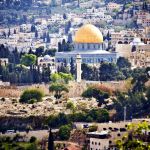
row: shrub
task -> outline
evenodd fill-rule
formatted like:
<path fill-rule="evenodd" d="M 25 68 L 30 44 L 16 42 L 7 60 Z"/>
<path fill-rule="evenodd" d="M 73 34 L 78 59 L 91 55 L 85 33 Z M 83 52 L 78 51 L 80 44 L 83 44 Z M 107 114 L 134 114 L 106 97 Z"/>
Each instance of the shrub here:
<path fill-rule="evenodd" d="M 30 139 L 30 143 L 34 143 L 37 139 L 36 137 L 32 136 Z"/>
<path fill-rule="evenodd" d="M 89 132 L 93 132 L 98 130 L 96 129 L 99 128 L 95 125 L 89 127 Z"/>
<path fill-rule="evenodd" d="M 93 118 L 90 116 L 89 115 L 86 119 L 87 122 L 93 122 Z"/>
<path fill-rule="evenodd" d="M 3 101 L 4 103 L 5 99 L 4 96 L 2 99 L 1 97 L 1 101 Z"/>
<path fill-rule="evenodd" d="M 70 137 L 71 129 L 70 125 L 64 125 L 60 127 L 59 132 L 60 133 L 58 133 L 61 140 L 68 140 Z"/>
<path fill-rule="evenodd" d="M 33 102 L 33 99 L 39 102 L 40 100 L 41 102 L 43 95 L 44 97 L 44 94 L 41 90 L 37 89 L 29 89 L 25 90 L 22 94 L 20 98 L 20 102 L 25 103 L 29 103 L 30 101 Z"/>
<path fill-rule="evenodd" d="M 7 136 L 5 140 L 5 142 L 10 142 L 11 141 L 11 137 Z"/>
<path fill-rule="evenodd" d="M 12 99 L 12 104 L 17 103 L 17 99 Z"/>
<path fill-rule="evenodd" d="M 27 102 L 30 104 L 33 104 L 38 101 L 35 99 L 31 99 Z"/>

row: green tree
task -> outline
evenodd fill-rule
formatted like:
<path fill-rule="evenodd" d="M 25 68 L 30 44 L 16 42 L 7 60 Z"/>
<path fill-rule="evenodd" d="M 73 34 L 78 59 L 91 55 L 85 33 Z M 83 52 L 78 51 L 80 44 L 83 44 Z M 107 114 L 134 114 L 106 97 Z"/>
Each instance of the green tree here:
<path fill-rule="evenodd" d="M 54 95 L 56 99 L 60 99 L 62 96 L 63 92 L 67 92 L 68 94 L 69 91 L 67 87 L 63 84 L 58 83 L 54 83 L 50 85 L 49 90 L 51 92 L 55 92 L 55 94 Z"/>
<path fill-rule="evenodd" d="M 57 71 L 59 74 L 60 72 L 69 74 L 70 73 L 69 70 L 68 66 L 62 63 L 59 67 L 58 65 Z"/>
<path fill-rule="evenodd" d="M 83 63 L 81 66 L 82 74 L 82 79 L 89 80 L 93 80 L 93 76 L 92 67 L 87 65 L 88 64 Z"/>
<path fill-rule="evenodd" d="M 32 143 L 36 142 L 37 138 L 33 136 L 31 136 L 30 141 L 30 143 Z"/>
<path fill-rule="evenodd" d="M 117 61 L 117 65 L 119 68 L 120 69 L 129 68 L 130 70 L 131 66 L 131 63 L 128 61 L 129 60 L 123 57 L 119 57 Z"/>
<path fill-rule="evenodd" d="M 146 134 L 143 133 L 143 130 L 146 133 L 150 128 L 149 124 L 146 122 L 140 122 L 142 123 L 137 124 L 139 123 L 133 123 L 129 125 L 128 126 L 128 134 L 126 135 L 121 139 L 116 141 L 116 144 L 117 148 L 124 150 L 128 149 L 141 150 L 145 150 L 150 148 L 150 143 L 149 145 L 148 139 Z"/>
<path fill-rule="evenodd" d="M 71 74 L 65 73 L 60 72 L 59 74 L 66 84 L 68 84 L 69 81 L 73 80 L 73 76 Z"/>
<path fill-rule="evenodd" d="M 53 55 L 54 57 L 57 50 L 54 48 L 52 49 L 47 49 L 44 53 L 44 55 L 49 55 L 53 57 Z"/>
<path fill-rule="evenodd" d="M 105 99 L 108 99 L 109 97 L 109 93 L 102 91 L 94 87 L 89 87 L 88 89 L 87 87 L 87 91 L 86 89 L 82 94 L 83 97 L 92 98 L 92 97 L 96 98 L 97 102 L 98 100 L 98 105 L 101 106 L 102 104 L 106 104 Z"/>
<path fill-rule="evenodd" d="M 34 99 L 38 101 L 41 101 L 43 96 L 44 96 L 44 94 L 41 90 L 37 89 L 26 89 L 28 90 L 24 90 L 20 98 L 20 102 L 27 103 L 32 99 Z"/>
<path fill-rule="evenodd" d="M 55 73 L 51 75 L 51 79 L 53 83 L 62 83 L 69 84 L 67 83 L 71 80 L 73 80 L 73 76 L 71 74 L 59 72 L 60 73 Z"/>
<path fill-rule="evenodd" d="M 145 83 L 149 80 L 148 75 L 149 74 L 143 73 L 145 74 L 142 73 L 140 74 L 139 75 L 139 76 L 134 77 L 132 80 L 133 87 L 132 90 L 134 93 L 137 92 L 144 92 L 146 90 Z"/>
<path fill-rule="evenodd" d="M 42 56 L 44 51 L 44 47 L 43 46 L 39 46 L 41 47 L 36 48 L 35 55 L 38 57 Z"/>
<path fill-rule="evenodd" d="M 119 71 L 119 69 L 116 64 L 112 63 L 102 63 L 99 69 L 99 73 L 100 81 L 108 81 L 117 80 L 121 80 L 125 79 L 124 74 L 123 76 L 122 72 Z"/>
<path fill-rule="evenodd" d="M 42 70 L 42 81 L 46 83 L 50 82 L 51 78 L 50 79 L 51 71 L 49 65 L 47 68 L 43 67 Z"/>
<path fill-rule="evenodd" d="M 68 140 L 70 137 L 71 129 L 70 125 L 64 125 L 60 127 L 59 132 L 58 134 L 61 140 Z"/>
<path fill-rule="evenodd" d="M 21 59 L 21 64 L 22 64 L 26 66 L 30 66 L 35 65 L 36 61 L 36 56 L 32 54 L 26 54 L 22 56 Z"/>
<path fill-rule="evenodd" d="M 53 83 L 59 82 L 63 82 L 60 80 L 62 80 L 61 75 L 60 77 L 59 73 L 55 73 L 50 76 L 50 77 Z"/>

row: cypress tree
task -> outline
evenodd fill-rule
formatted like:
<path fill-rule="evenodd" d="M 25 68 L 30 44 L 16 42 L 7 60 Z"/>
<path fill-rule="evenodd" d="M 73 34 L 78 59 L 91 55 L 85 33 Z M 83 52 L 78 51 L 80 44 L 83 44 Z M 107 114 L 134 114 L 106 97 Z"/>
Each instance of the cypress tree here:
<path fill-rule="evenodd" d="M 75 75 L 76 71 L 76 68 L 73 58 L 71 58 L 70 67 L 70 73 L 73 75 Z"/>
<path fill-rule="evenodd" d="M 50 37 L 48 32 L 47 35 L 47 43 L 50 43 Z"/>
<path fill-rule="evenodd" d="M 51 128 L 49 132 L 48 145 L 48 150 L 54 150 L 54 139 L 53 134 L 51 130 Z"/>
<path fill-rule="evenodd" d="M 35 38 L 38 38 L 38 32 L 39 31 L 35 30 Z"/>
<path fill-rule="evenodd" d="M 58 52 L 61 52 L 62 51 L 61 48 L 62 47 L 61 42 L 58 42 Z"/>
<path fill-rule="evenodd" d="M 8 36 L 8 38 L 11 34 L 11 32 L 9 27 Z"/>

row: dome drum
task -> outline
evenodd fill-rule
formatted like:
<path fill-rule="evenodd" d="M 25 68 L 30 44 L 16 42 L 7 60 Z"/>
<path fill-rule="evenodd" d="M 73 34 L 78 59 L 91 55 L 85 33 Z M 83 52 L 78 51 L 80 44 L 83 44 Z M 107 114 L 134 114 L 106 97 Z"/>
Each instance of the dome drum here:
<path fill-rule="evenodd" d="M 75 43 L 74 45 L 74 49 L 77 50 L 102 50 L 103 48 L 103 44 L 101 43 Z"/>

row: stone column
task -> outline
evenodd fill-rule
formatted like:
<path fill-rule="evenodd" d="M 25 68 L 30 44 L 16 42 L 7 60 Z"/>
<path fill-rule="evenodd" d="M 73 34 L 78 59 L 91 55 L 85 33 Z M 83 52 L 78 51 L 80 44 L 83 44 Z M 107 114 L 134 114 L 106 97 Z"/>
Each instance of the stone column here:
<path fill-rule="evenodd" d="M 81 65 L 82 59 L 80 55 L 81 54 L 77 54 L 76 57 L 76 78 L 77 76 L 76 80 L 77 82 L 81 82 L 81 71 L 82 73 L 81 69 Z"/>

